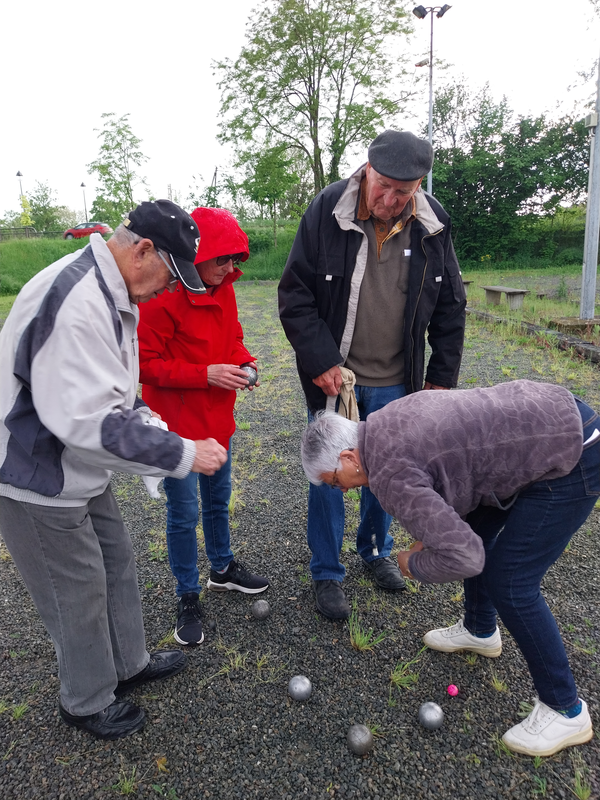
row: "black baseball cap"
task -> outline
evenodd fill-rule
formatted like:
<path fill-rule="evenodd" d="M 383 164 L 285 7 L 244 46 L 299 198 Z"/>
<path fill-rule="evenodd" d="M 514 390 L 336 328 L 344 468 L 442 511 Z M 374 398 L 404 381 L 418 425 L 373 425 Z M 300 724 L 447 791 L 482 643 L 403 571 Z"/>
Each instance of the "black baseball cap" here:
<path fill-rule="evenodd" d="M 200 238 L 198 227 L 190 215 L 174 203 L 164 198 L 153 201 L 145 201 L 132 210 L 124 220 L 123 225 L 129 230 L 144 238 L 150 239 L 157 248 L 166 252 L 169 257 L 174 273 L 188 291 L 199 294 L 205 293 L 206 289 L 194 264 Z"/>

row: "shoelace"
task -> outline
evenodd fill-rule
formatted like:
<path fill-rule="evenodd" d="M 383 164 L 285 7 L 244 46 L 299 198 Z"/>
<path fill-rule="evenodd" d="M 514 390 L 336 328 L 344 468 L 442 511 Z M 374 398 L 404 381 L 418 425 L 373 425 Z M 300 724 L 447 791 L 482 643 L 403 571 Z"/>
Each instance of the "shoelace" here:
<path fill-rule="evenodd" d="M 189 601 L 184 603 L 182 612 L 179 618 L 180 623 L 179 628 L 191 621 L 201 621 L 201 615 L 199 606 L 197 601 Z"/>
<path fill-rule="evenodd" d="M 551 709 L 538 702 L 532 711 L 522 724 L 524 730 L 530 733 L 537 733 L 547 725 L 547 724 L 556 713 Z"/>

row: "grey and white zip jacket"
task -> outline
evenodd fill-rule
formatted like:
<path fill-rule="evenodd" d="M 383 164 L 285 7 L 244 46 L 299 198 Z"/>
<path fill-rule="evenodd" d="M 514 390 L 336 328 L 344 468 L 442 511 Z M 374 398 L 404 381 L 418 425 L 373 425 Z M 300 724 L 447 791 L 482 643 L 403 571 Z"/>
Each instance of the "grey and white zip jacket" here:
<path fill-rule="evenodd" d="M 195 442 L 143 422 L 144 405 L 137 397 L 139 369 L 137 343 L 138 308 L 129 301 L 126 285 L 106 243 L 99 234 L 92 234 L 88 247 L 65 257 L 38 273 L 21 291 L 0 334 L 0 494 L 24 502 L 55 506 L 79 506 L 106 490 L 113 469 L 142 475 L 184 477 L 190 472 L 195 456 Z"/>

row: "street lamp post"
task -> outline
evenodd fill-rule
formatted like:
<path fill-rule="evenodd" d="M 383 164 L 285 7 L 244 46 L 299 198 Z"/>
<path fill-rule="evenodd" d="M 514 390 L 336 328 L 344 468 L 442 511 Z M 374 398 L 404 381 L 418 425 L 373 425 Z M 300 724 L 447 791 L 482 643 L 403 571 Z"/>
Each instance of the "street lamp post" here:
<path fill-rule="evenodd" d="M 22 187 L 22 183 L 21 179 L 23 176 L 21 172 L 19 170 L 16 174 L 16 175 L 19 179 L 20 191 L 20 199 L 23 195 Z"/>
<path fill-rule="evenodd" d="M 433 121 L 433 12 L 437 11 L 436 17 L 440 18 L 452 7 L 445 3 L 442 7 L 425 7 L 421 5 L 413 8 L 413 14 L 420 19 L 424 19 L 428 13 L 431 14 L 430 41 L 429 70 L 429 107 L 428 138 L 431 145 L 432 143 Z M 432 171 L 430 170 L 427 177 L 427 193 L 432 194 Z"/>
<path fill-rule="evenodd" d="M 86 224 L 88 222 L 88 218 L 87 211 L 85 193 L 85 184 L 83 181 L 81 184 L 83 195 L 84 208 L 85 220 Z"/>

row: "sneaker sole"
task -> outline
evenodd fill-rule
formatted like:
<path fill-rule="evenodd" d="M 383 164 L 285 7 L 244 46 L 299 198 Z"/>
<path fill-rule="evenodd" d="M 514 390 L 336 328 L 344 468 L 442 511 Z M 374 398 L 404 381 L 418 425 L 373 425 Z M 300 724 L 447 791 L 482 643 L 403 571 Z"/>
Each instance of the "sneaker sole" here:
<path fill-rule="evenodd" d="M 204 633 L 202 633 L 202 638 L 198 641 L 185 641 L 179 637 L 176 629 L 173 634 L 174 639 L 180 644 L 185 646 L 189 645 L 193 645 L 200 644 L 204 641 Z"/>
<path fill-rule="evenodd" d="M 502 652 L 502 645 L 492 648 L 478 648 L 474 646 L 457 647 L 449 644 L 446 646 L 440 644 L 427 642 L 427 637 L 423 637 L 423 641 L 426 646 L 433 650 L 450 653 L 467 652 L 472 652 L 490 658 L 496 658 L 500 656 Z"/>
<path fill-rule="evenodd" d="M 589 727 L 584 730 L 573 734 L 561 742 L 560 745 L 542 750 L 531 748 L 506 740 L 503 735 L 502 740 L 511 751 L 532 756 L 536 756 L 547 757 L 559 752 L 567 747 L 583 744 L 591 740 L 595 734 L 590 722 Z"/>
<path fill-rule="evenodd" d="M 246 594 L 257 594 L 266 591 L 269 587 L 269 585 L 263 587 L 255 588 L 243 587 L 237 584 L 228 582 L 224 584 L 213 582 L 209 579 L 206 587 L 210 590 L 219 592 L 232 591 L 239 591 Z"/>

